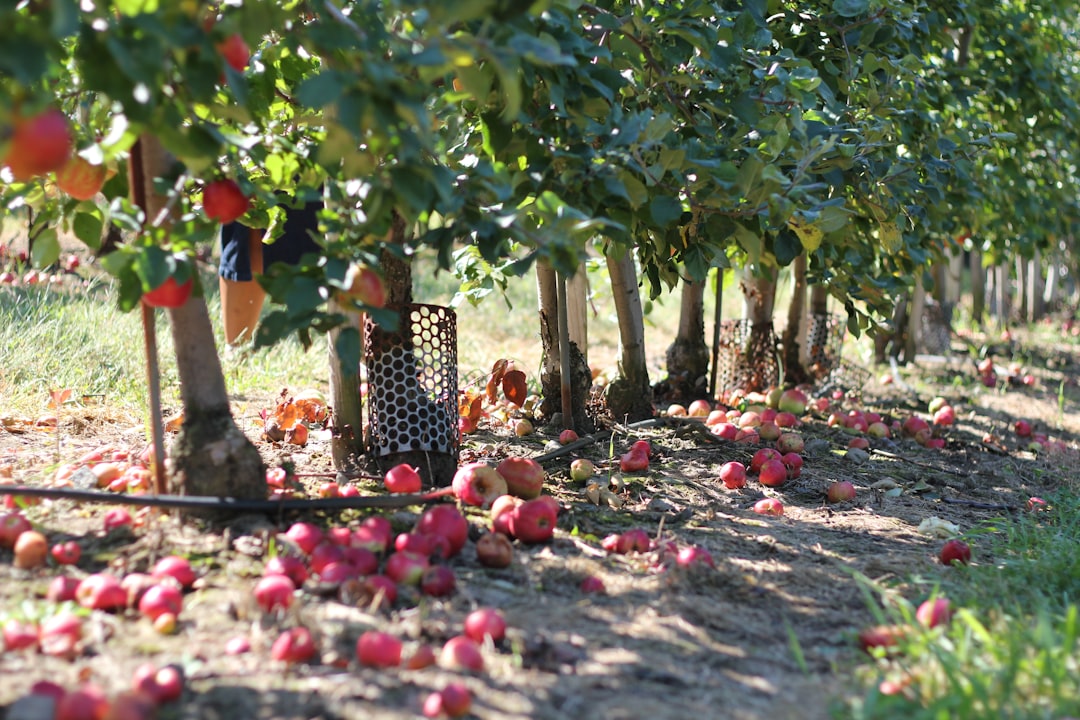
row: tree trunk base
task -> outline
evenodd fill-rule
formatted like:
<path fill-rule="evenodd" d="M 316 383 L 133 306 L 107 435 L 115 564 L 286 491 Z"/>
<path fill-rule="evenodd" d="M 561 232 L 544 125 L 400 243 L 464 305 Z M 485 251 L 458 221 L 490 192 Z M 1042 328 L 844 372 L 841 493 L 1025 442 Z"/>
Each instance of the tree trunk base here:
<path fill-rule="evenodd" d="M 709 351 L 704 343 L 693 340 L 677 338 L 666 350 L 666 366 L 670 375 L 654 388 L 654 393 L 668 402 L 684 403 L 707 396 L 708 369 L 709 363 Z"/>
<path fill-rule="evenodd" d="M 615 422 L 634 422 L 652 418 L 654 414 L 651 389 L 647 383 L 636 383 L 621 377 L 614 380 L 608 385 L 605 396 L 607 408 Z"/>
<path fill-rule="evenodd" d="M 229 412 L 224 412 L 186 418 L 172 449 L 173 466 L 170 478 L 172 491 L 186 494 L 251 499 L 265 499 L 267 492 L 264 464 L 258 450 L 238 428 Z"/>
<path fill-rule="evenodd" d="M 579 349 L 576 343 L 570 342 L 571 366 L 571 387 L 573 407 L 572 412 L 574 428 L 580 434 L 592 433 L 595 429 L 595 419 L 589 414 L 587 404 L 592 384 L 592 374 L 584 355 Z M 558 369 L 548 372 L 542 369 L 540 375 L 542 400 L 539 411 L 542 419 L 548 420 L 562 411 L 561 373 Z M 550 350 L 545 347 L 545 353 Z"/>

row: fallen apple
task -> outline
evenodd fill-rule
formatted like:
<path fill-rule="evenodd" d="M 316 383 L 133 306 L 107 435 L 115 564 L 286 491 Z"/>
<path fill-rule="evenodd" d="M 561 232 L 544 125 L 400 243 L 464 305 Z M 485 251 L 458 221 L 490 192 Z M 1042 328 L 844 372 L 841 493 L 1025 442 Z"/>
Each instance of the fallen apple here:
<path fill-rule="evenodd" d="M 468 538 L 469 524 L 467 520 L 458 508 L 451 504 L 434 505 L 423 512 L 413 529 L 416 533 L 433 538 L 433 554 L 445 558 L 449 558 L 458 554 L 464 546 Z"/>
<path fill-rule="evenodd" d="M 525 502 L 510 513 L 509 528 L 512 536 L 525 543 L 534 544 L 546 542 L 553 537 L 558 515 L 552 509 L 550 504 L 539 499 L 533 499 Z"/>
<path fill-rule="evenodd" d="M 478 673 L 482 672 L 484 668 L 484 660 L 480 645 L 470 637 L 463 635 L 459 635 L 450 638 L 444 645 L 439 655 L 439 665 L 444 668 L 459 671 Z"/>
<path fill-rule="evenodd" d="M 258 581 L 254 590 L 254 596 L 257 603 L 262 610 L 268 613 L 280 609 L 287 609 L 292 605 L 296 588 L 292 580 L 284 575 L 266 575 Z"/>
<path fill-rule="evenodd" d="M 506 568 L 512 563 L 513 555 L 512 543 L 505 533 L 489 532 L 481 536 L 476 542 L 476 550 L 478 561 L 487 568 Z"/>
<path fill-rule="evenodd" d="M 357 658 L 361 665 L 372 667 L 395 667 L 401 664 L 403 646 L 401 641 L 391 634 L 379 631 L 370 630 L 363 633 L 357 641 L 356 650 Z"/>
<path fill-rule="evenodd" d="M 402 463 L 393 467 L 384 474 L 384 484 L 387 490 L 392 493 L 419 493 L 422 489 L 422 481 L 418 468 Z"/>
<path fill-rule="evenodd" d="M 719 473 L 719 477 L 727 489 L 737 489 L 745 487 L 746 483 L 746 468 L 741 462 L 735 461 L 730 461 L 721 466 Z"/>
<path fill-rule="evenodd" d="M 831 483 L 827 490 L 827 500 L 831 503 L 837 503 L 850 501 L 855 499 L 856 495 L 856 487 L 849 481 L 840 481 Z"/>
<path fill-rule="evenodd" d="M 970 562 L 972 554 L 970 547 L 967 543 L 957 539 L 953 539 L 945 542 L 939 553 L 940 562 L 944 565 L 952 565 L 958 563 L 966 565 Z"/>
<path fill-rule="evenodd" d="M 778 516 L 784 515 L 784 506 L 780 500 L 773 498 L 765 498 L 756 502 L 752 507 L 753 513 Z"/>
<path fill-rule="evenodd" d="M 507 623 L 501 611 L 491 607 L 481 607 L 468 614 L 464 621 L 464 634 L 479 643 L 483 643 L 489 636 L 492 642 L 496 644 L 502 641 L 506 633 Z"/>
<path fill-rule="evenodd" d="M 494 468 L 484 463 L 475 462 L 467 464 L 459 468 L 453 477 L 452 486 L 455 497 L 461 502 L 467 505 L 481 507 L 488 506 L 496 497 L 509 493 L 506 481 Z"/>
<path fill-rule="evenodd" d="M 570 473 L 571 479 L 579 482 L 587 480 L 595 474 L 596 470 L 594 463 L 588 459 L 578 458 L 571 462 L 570 469 Z"/>
<path fill-rule="evenodd" d="M 271 659 L 289 664 L 306 663 L 316 655 L 316 646 L 310 631 L 305 627 L 300 626 L 291 628 L 281 633 L 271 646 Z"/>
<path fill-rule="evenodd" d="M 952 612 L 949 600 L 943 597 L 939 597 L 922 602 L 916 610 L 916 618 L 924 627 L 931 628 L 948 623 L 952 616 Z"/>

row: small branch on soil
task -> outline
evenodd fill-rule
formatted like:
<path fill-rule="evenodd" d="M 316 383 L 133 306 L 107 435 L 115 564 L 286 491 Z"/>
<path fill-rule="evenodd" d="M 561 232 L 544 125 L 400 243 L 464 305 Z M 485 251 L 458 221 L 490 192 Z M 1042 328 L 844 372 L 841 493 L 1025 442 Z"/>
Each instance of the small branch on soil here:
<path fill-rule="evenodd" d="M 1006 504 L 992 503 L 954 498 L 942 497 L 941 500 L 946 503 L 961 505 L 978 509 L 997 510 L 1003 510 L 1013 512 L 1018 512 L 1020 508 Z"/>
<path fill-rule="evenodd" d="M 926 469 L 934 471 L 953 475 L 953 476 L 966 478 L 970 477 L 970 473 L 967 473 L 947 468 L 942 468 L 926 463 L 921 462 L 893 453 L 875 448 L 871 448 L 870 452 L 891 459 L 902 461 Z"/>
<path fill-rule="evenodd" d="M 429 493 L 337 498 L 264 500 L 206 496 L 148 495 L 132 495 L 66 488 L 47 488 L 10 485 L 0 485 L 0 495 L 8 495 L 69 500 L 81 502 L 148 507 L 182 508 L 241 513 L 259 512 L 274 513 L 285 511 L 401 508 L 432 503 L 452 493 L 452 488 L 442 488 Z"/>
<path fill-rule="evenodd" d="M 671 418 L 653 418 L 626 425 L 616 425 L 613 430 L 604 430 L 582 438 L 561 447 L 533 457 L 534 462 L 542 463 L 563 456 L 590 445 L 607 440 L 616 431 L 629 435 L 631 431 L 666 425 Z"/>

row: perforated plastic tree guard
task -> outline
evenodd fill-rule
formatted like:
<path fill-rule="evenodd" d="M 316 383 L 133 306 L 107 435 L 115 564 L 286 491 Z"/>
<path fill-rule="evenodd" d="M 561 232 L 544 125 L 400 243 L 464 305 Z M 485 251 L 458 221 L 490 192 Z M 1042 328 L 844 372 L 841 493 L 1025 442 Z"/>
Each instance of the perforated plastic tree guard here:
<path fill-rule="evenodd" d="M 772 328 L 767 327 L 755 336 L 752 323 L 746 319 L 725 320 L 720 325 L 717 361 L 717 388 L 721 401 L 726 402 L 732 391 L 764 391 L 779 384 L 779 364 L 777 354 L 778 340 Z"/>
<path fill-rule="evenodd" d="M 384 470 L 404 461 L 418 468 L 421 475 L 430 485 L 448 485 L 456 470 L 459 442 L 457 419 L 458 374 L 457 368 L 456 315 L 450 308 L 435 305 L 413 304 L 398 309 L 399 322 L 397 331 L 386 330 L 368 317 L 364 329 L 364 360 L 367 373 L 368 390 L 365 404 L 367 451 Z"/>
<path fill-rule="evenodd" d="M 809 365 L 808 369 L 816 379 L 826 377 L 840 366 L 842 345 L 846 332 L 846 324 L 840 316 L 828 313 L 810 314 L 807 330 L 807 338 Z"/>

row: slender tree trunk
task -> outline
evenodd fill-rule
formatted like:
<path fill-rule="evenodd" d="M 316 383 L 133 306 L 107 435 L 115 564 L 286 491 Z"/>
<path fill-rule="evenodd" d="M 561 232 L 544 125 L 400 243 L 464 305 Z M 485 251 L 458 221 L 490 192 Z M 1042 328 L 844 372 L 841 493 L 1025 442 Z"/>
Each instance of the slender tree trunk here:
<path fill-rule="evenodd" d="M 906 363 L 912 363 L 922 346 L 922 327 L 926 293 L 921 281 L 917 280 L 911 292 L 910 312 L 907 319 L 907 333 L 905 345 L 904 359 Z"/>
<path fill-rule="evenodd" d="M 184 418 L 181 429 L 172 449 L 172 489 L 183 494 L 246 498 L 266 497 L 265 468 L 258 451 L 237 426 L 231 414 L 225 380 L 217 353 L 213 328 L 203 297 L 192 297 L 183 305 L 168 311 L 176 356 Z M 172 161 L 155 137 L 144 135 L 138 140 L 138 152 L 133 153 L 131 164 L 133 196 L 145 198 L 147 222 L 153 222 L 167 205 L 167 199 L 154 191 L 153 179 L 165 175 Z"/>
<path fill-rule="evenodd" d="M 781 340 L 785 383 L 800 384 L 810 381 L 810 377 L 802 362 L 802 346 L 798 339 L 805 336 L 804 329 L 806 324 L 807 294 L 806 272 L 807 268 L 807 258 L 804 252 L 795 258 L 792 268 L 793 288 L 791 301 L 788 309 L 787 322 Z"/>
<path fill-rule="evenodd" d="M 1043 294 L 1043 300 L 1044 312 L 1048 307 L 1052 311 L 1056 309 L 1060 282 L 1060 263 L 1055 254 L 1048 263 L 1047 278 Z"/>
<path fill-rule="evenodd" d="M 1014 266 L 1016 281 L 1016 295 L 1019 299 L 1018 318 L 1022 323 L 1028 316 L 1028 308 L 1027 275 L 1023 258 L 1018 255 L 1015 259 Z"/>
<path fill-rule="evenodd" d="M 542 400 L 540 407 L 541 417 L 554 420 L 556 413 L 563 413 L 562 392 L 562 366 L 560 353 L 557 292 L 557 274 L 548 262 L 541 261 L 536 264 L 536 272 L 542 354 L 540 375 Z M 571 339 L 570 348 L 572 415 L 573 425 L 578 432 L 591 432 L 596 426 L 587 411 L 587 402 L 592 382 L 591 373 L 587 363 L 576 342 Z"/>
<path fill-rule="evenodd" d="M 971 281 L 972 305 L 972 319 L 979 327 L 983 324 L 986 312 L 986 296 L 987 292 L 986 281 L 986 270 L 983 266 L 981 252 L 973 249 L 969 254 L 969 269 Z"/>
<path fill-rule="evenodd" d="M 583 261 L 574 275 L 566 278 L 567 290 L 567 312 L 569 320 L 569 325 L 568 329 L 571 342 L 575 344 L 587 364 L 588 360 L 588 275 Z"/>
<path fill-rule="evenodd" d="M 709 359 L 709 353 L 704 334 L 704 297 L 705 283 L 684 279 L 681 285 L 679 324 L 676 337 L 666 351 L 666 360 L 670 398 L 674 401 L 694 399 L 705 394 Z"/>
<path fill-rule="evenodd" d="M 618 376 L 607 388 L 607 406 L 613 417 L 620 422 L 631 422 L 653 417 L 652 392 L 649 382 L 645 350 L 643 313 L 638 285 L 637 269 L 630 250 L 618 255 L 610 254 L 606 257 L 620 333 Z"/>
<path fill-rule="evenodd" d="M 1034 323 L 1040 320 L 1044 314 L 1043 293 L 1044 288 L 1042 254 L 1037 248 L 1032 259 L 1028 261 L 1028 322 Z"/>
<path fill-rule="evenodd" d="M 331 449 L 332 462 L 336 470 L 347 472 L 353 470 L 358 464 L 358 459 L 363 453 L 364 444 L 358 368 L 342 362 L 339 343 L 346 342 L 355 342 L 363 358 L 362 337 L 363 317 L 331 299 L 328 308 L 330 312 L 340 312 L 356 320 L 355 324 L 331 330 L 328 335 L 330 405 L 333 411 Z"/>
<path fill-rule="evenodd" d="M 997 315 L 998 329 L 1005 329 L 1008 325 L 1010 312 L 1009 303 L 1009 276 L 1008 265 L 1005 263 L 999 263 L 994 269 L 994 280 L 995 300 Z"/>

